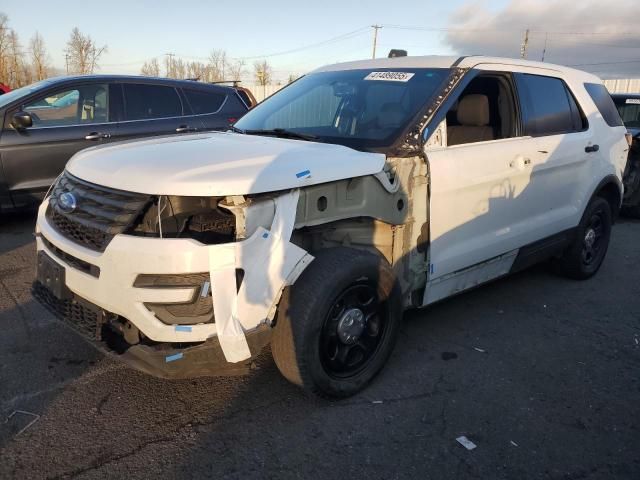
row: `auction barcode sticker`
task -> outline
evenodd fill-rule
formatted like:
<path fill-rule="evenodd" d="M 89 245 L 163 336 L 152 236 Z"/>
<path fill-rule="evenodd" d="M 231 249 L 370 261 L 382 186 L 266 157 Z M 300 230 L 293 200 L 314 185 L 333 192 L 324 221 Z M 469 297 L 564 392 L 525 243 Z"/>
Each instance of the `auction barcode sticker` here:
<path fill-rule="evenodd" d="M 630 99 L 626 99 L 626 104 L 640 104 L 640 99 L 634 99 L 628 98 Z"/>
<path fill-rule="evenodd" d="M 372 72 L 367 75 L 364 80 L 392 81 L 401 82 L 406 82 L 412 78 L 416 74 L 405 72 L 400 72 L 384 71 L 382 72 Z"/>

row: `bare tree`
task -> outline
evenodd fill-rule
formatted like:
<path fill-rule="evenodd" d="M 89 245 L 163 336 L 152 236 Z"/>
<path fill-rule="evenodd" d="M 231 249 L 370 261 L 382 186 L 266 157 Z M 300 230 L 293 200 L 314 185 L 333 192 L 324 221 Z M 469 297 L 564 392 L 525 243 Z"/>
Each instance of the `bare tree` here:
<path fill-rule="evenodd" d="M 98 47 L 93 39 L 88 35 L 84 35 L 76 26 L 72 31 L 65 52 L 67 59 L 67 69 L 71 72 L 79 74 L 84 74 L 93 73 L 95 69 L 99 68 L 98 62 L 102 54 L 107 51 L 107 46 Z"/>
<path fill-rule="evenodd" d="M 0 12 L 0 83 L 9 84 L 9 62 L 8 55 L 9 33 L 10 32 L 9 25 L 9 20 L 6 14 Z"/>
<path fill-rule="evenodd" d="M 50 70 L 49 57 L 42 37 L 37 31 L 30 40 L 29 47 L 34 77 L 35 82 L 47 78 L 50 74 Z"/>
<path fill-rule="evenodd" d="M 229 73 L 230 69 L 229 63 L 226 52 L 223 50 L 212 50 L 209 56 L 210 80 L 208 81 L 221 81 L 226 80 L 225 76 Z"/>
<path fill-rule="evenodd" d="M 20 87 L 32 83 L 32 76 L 30 68 L 24 61 L 24 53 L 21 46 L 18 35 L 14 30 L 10 30 L 8 36 L 7 53 L 8 75 L 8 84 L 14 87 Z"/>
<path fill-rule="evenodd" d="M 154 77 L 160 77 L 160 65 L 156 57 L 147 62 L 144 63 L 141 69 L 141 75 L 149 76 Z"/>
<path fill-rule="evenodd" d="M 167 54 L 165 60 L 165 76 L 171 78 L 182 79 L 186 78 L 187 69 L 185 63 L 182 59 L 176 59 L 174 54 Z"/>
<path fill-rule="evenodd" d="M 271 83 L 272 77 L 272 68 L 265 59 L 262 61 L 256 61 L 254 64 L 254 71 L 255 77 L 259 85 L 265 86 Z"/>
<path fill-rule="evenodd" d="M 246 64 L 243 60 L 237 60 L 234 62 L 229 64 L 228 67 L 229 72 L 227 75 L 230 80 L 236 81 L 240 81 L 242 76 L 245 72 L 245 68 Z"/>

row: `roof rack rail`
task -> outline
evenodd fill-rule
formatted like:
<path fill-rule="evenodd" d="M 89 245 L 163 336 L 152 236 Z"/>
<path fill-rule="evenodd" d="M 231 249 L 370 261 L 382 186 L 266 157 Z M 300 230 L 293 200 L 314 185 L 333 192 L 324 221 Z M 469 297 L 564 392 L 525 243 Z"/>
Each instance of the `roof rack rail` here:
<path fill-rule="evenodd" d="M 214 84 L 222 84 L 229 83 L 233 84 L 234 87 L 237 87 L 241 82 L 241 80 L 224 80 L 220 81 L 209 82 L 207 83 Z"/>

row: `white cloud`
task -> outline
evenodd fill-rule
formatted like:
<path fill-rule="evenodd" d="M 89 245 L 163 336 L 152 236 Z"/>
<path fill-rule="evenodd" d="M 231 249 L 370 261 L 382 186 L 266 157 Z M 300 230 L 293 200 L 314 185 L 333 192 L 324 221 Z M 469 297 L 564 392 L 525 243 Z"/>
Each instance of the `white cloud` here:
<path fill-rule="evenodd" d="M 542 1 L 513 0 L 501 10 L 491 11 L 487 2 L 473 1 L 466 3 L 451 15 L 444 41 L 460 54 L 476 54 L 519 57 L 522 40 L 526 28 L 530 29 L 527 59 L 541 60 L 546 39 L 545 61 L 572 66 L 595 73 L 603 78 L 625 78 L 640 77 L 640 31 L 638 19 L 639 5 L 635 0 L 584 0 L 570 3 L 562 0 Z"/>

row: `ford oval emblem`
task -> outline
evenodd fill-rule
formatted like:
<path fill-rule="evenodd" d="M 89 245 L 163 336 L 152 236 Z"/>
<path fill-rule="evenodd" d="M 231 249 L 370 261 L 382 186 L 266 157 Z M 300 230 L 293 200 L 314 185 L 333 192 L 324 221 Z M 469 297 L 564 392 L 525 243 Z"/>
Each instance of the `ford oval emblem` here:
<path fill-rule="evenodd" d="M 62 192 L 58 197 L 58 204 L 61 210 L 66 213 L 71 213 L 76 209 L 77 205 L 77 201 L 75 196 L 70 192 Z"/>

